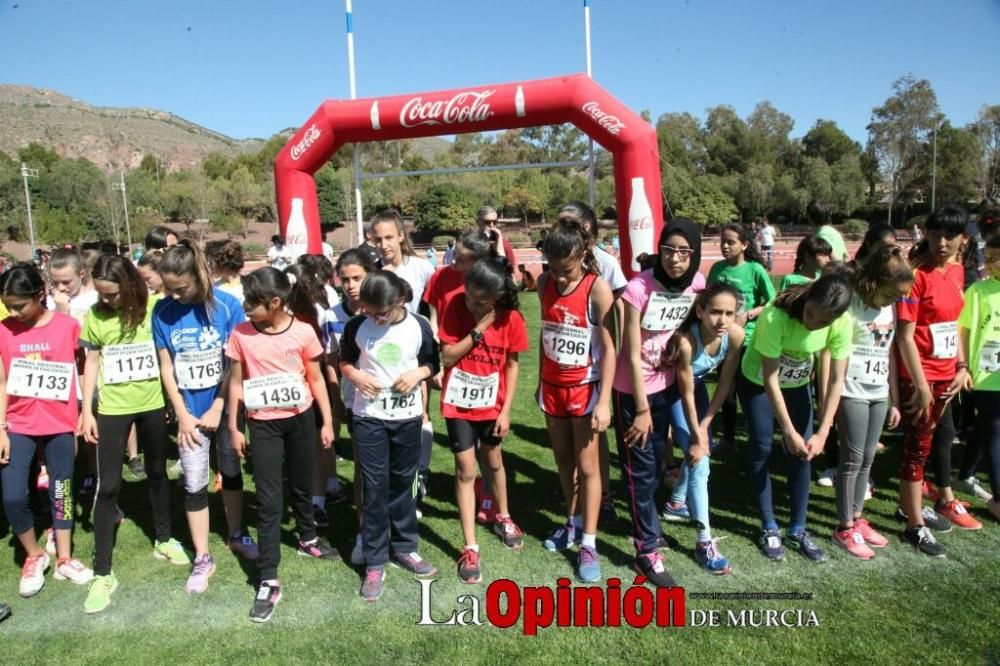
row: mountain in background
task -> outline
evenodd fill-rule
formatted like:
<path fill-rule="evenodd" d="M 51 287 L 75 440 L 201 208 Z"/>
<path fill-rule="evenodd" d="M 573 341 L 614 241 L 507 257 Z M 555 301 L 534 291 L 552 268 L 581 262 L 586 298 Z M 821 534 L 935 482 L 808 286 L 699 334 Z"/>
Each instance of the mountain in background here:
<path fill-rule="evenodd" d="M 36 142 L 54 150 L 63 158 L 86 158 L 104 171 L 129 170 L 137 168 L 145 154 L 155 154 L 168 172 L 195 167 L 212 151 L 231 157 L 244 153 L 254 152 L 263 146 L 265 139 L 235 139 L 186 120 L 169 112 L 140 108 L 121 108 L 92 106 L 55 91 L 39 89 L 24 85 L 0 84 L 0 151 L 12 156 L 29 143 Z M 430 160 L 436 155 L 449 149 L 450 141 L 438 138 L 412 140 L 411 152 Z M 296 130 L 291 128 L 278 133 L 290 135 Z"/>

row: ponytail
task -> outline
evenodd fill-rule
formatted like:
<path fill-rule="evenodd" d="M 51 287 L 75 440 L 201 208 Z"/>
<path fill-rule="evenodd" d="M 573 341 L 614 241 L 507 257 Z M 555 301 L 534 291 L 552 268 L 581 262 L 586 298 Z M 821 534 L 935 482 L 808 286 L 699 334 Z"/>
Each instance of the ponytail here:
<path fill-rule="evenodd" d="M 202 250 L 197 244 L 188 239 L 182 239 L 175 245 L 170 247 L 165 250 L 157 268 L 161 276 L 167 274 L 181 276 L 189 276 L 194 279 L 197 289 L 197 301 L 205 303 L 206 307 L 210 308 L 214 306 L 213 284 L 210 270 Z"/>
<path fill-rule="evenodd" d="M 559 261 L 579 256 L 582 260 L 585 272 L 600 274 L 599 267 L 592 251 L 593 239 L 583 221 L 571 215 L 561 214 L 543 242 L 542 250 L 547 260 L 552 261 Z"/>
<path fill-rule="evenodd" d="M 487 259 L 476 262 L 466 275 L 464 281 L 466 290 L 472 289 L 486 293 L 495 298 L 497 307 L 506 310 L 517 310 L 519 306 L 518 299 L 518 291 L 506 261 L 502 262 L 498 259 Z"/>

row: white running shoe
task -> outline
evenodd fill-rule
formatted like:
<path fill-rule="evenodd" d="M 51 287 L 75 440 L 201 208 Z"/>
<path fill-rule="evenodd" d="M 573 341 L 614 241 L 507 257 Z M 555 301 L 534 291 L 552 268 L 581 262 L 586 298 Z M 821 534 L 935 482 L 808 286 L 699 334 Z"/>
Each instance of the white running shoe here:
<path fill-rule="evenodd" d="M 975 475 L 964 479 L 960 479 L 956 478 L 953 483 L 953 488 L 966 494 L 971 495 L 983 501 L 989 501 L 992 497 L 992 493 L 981 485 Z"/>
<path fill-rule="evenodd" d="M 820 473 L 816 483 L 823 487 L 833 487 L 836 476 L 836 468 L 830 468 Z"/>
<path fill-rule="evenodd" d="M 89 583 L 93 577 L 93 570 L 87 567 L 74 558 L 59 561 L 53 574 L 54 580 L 68 580 L 78 585 L 83 585 Z"/>
<path fill-rule="evenodd" d="M 22 569 L 22 573 L 19 586 L 19 592 L 20 596 L 27 598 L 35 595 L 41 590 L 45 582 L 45 573 L 49 567 L 50 563 L 50 558 L 44 552 L 36 556 L 26 558 Z"/>

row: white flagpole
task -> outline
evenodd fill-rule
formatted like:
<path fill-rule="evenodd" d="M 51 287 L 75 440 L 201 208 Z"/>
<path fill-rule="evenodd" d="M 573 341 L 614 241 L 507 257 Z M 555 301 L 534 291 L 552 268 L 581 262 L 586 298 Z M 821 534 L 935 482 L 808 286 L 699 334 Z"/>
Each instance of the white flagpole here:
<path fill-rule="evenodd" d="M 586 74 L 590 77 L 592 76 L 591 53 L 590 7 L 591 0 L 584 0 L 585 45 L 586 59 Z M 589 204 L 592 209 L 595 205 L 595 184 L 596 178 L 595 163 L 594 142 L 592 138 L 588 138 L 589 162 L 588 176 L 589 184 Z"/>
<path fill-rule="evenodd" d="M 364 241 L 364 235 L 362 217 L 362 203 L 360 169 L 360 145 L 356 142 L 353 147 L 353 169 L 354 191 L 357 232 L 357 243 L 359 247 Z M 352 100 L 356 99 L 356 88 L 354 44 L 352 0 L 345 0 L 346 6 L 346 19 L 350 96 Z"/>

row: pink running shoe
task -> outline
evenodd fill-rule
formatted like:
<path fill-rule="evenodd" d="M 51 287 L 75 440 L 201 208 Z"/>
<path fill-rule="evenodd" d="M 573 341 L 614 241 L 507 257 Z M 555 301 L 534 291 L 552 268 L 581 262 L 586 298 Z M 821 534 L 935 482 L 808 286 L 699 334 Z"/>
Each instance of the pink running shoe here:
<path fill-rule="evenodd" d="M 195 559 L 191 573 L 186 584 L 186 591 L 190 594 L 201 594 L 207 590 L 209 579 L 215 572 L 215 565 L 214 560 L 211 555 L 207 553 Z"/>
<path fill-rule="evenodd" d="M 857 532 L 861 534 L 865 542 L 870 546 L 876 548 L 884 548 L 888 546 L 888 540 L 882 535 L 873 529 L 867 519 L 859 518 L 854 521 L 854 527 Z"/>
<path fill-rule="evenodd" d="M 844 548 L 847 552 L 856 557 L 863 560 L 871 560 L 874 556 L 874 552 L 866 543 L 861 533 L 853 527 L 847 529 L 833 532 L 832 539 L 834 543 Z"/>

